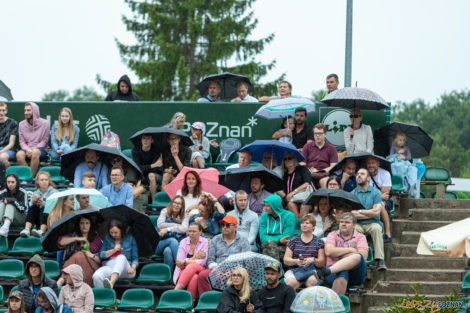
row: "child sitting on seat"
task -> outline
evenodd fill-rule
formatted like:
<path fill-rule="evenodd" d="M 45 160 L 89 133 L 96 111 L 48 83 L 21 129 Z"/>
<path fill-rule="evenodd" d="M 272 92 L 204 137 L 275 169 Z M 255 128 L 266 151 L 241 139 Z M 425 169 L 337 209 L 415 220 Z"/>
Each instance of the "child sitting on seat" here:
<path fill-rule="evenodd" d="M 393 135 L 392 145 L 390 151 L 390 155 L 396 154 L 400 154 L 397 158 L 397 159 L 404 160 L 411 160 L 411 155 L 409 149 L 406 145 L 406 135 L 404 132 L 398 131 Z"/>
<path fill-rule="evenodd" d="M 277 131 L 273 134 L 273 139 L 278 138 L 279 141 L 283 143 L 288 143 L 292 144 L 292 133 L 295 127 L 295 125 L 294 118 L 291 116 L 287 116 L 287 117 L 283 119 L 283 121 L 281 125 L 281 129 Z"/>

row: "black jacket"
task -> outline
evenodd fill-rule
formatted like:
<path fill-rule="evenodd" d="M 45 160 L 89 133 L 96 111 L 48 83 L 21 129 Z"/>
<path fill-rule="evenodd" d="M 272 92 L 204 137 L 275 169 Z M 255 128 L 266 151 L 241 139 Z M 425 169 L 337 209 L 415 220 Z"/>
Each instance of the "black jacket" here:
<path fill-rule="evenodd" d="M 217 307 L 217 313 L 246 313 L 246 305 L 249 303 L 240 303 L 239 292 L 232 286 L 228 286 L 223 292 L 219 303 Z M 255 308 L 253 313 L 263 313 L 262 307 L 262 303 L 258 299 L 255 292 L 251 290 L 249 302 L 253 304 Z"/>
<path fill-rule="evenodd" d="M 155 163 L 161 156 L 161 150 L 156 146 L 152 145 L 150 150 L 147 152 L 143 151 L 141 145 L 134 146 L 132 150 L 132 158 L 134 162 L 138 165 L 142 172 L 145 177 L 149 172 L 157 173 L 158 168 L 151 168 L 151 164 Z"/>
<path fill-rule="evenodd" d="M 279 283 L 277 287 L 273 289 L 264 288 L 259 290 L 257 294 L 260 302 L 262 303 L 264 312 L 269 313 L 291 313 L 290 309 L 291 305 L 295 298 L 295 292 L 293 288 L 283 283 Z"/>
<path fill-rule="evenodd" d="M 13 195 L 8 188 L 3 189 L 0 193 L 0 201 L 4 201 L 5 198 L 8 204 L 15 206 L 18 211 L 27 214 L 29 207 L 29 203 L 27 193 L 23 188 L 19 187 L 19 179 L 17 173 L 11 173 L 10 176 L 14 176 L 17 182 L 16 187 L 15 193 Z"/>
<path fill-rule="evenodd" d="M 132 91 L 132 85 L 128 76 L 127 75 L 123 75 L 119 80 L 117 84 L 117 90 L 114 90 L 109 93 L 106 98 L 105 101 L 113 101 L 117 100 L 124 101 L 140 101 L 138 96 Z M 119 89 L 119 85 L 122 80 L 124 82 L 129 86 L 129 90 L 127 94 L 123 94 Z"/>
<path fill-rule="evenodd" d="M 34 255 L 27 263 L 25 269 L 25 275 L 26 279 L 20 281 L 18 286 L 18 290 L 22 292 L 25 305 L 25 311 L 28 313 L 34 313 L 37 305 L 35 301 L 33 304 L 33 285 L 31 277 L 29 271 L 29 267 L 31 263 L 35 263 L 39 265 L 41 270 L 41 283 L 40 288 L 45 287 L 50 287 L 58 296 L 58 289 L 57 285 L 55 281 L 45 276 L 45 266 L 43 261 L 39 255 Z"/>

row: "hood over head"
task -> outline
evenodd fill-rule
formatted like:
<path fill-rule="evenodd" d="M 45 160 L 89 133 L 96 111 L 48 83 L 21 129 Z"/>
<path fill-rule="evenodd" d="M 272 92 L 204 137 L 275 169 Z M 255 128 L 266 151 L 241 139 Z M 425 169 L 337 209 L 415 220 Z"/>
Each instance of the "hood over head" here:
<path fill-rule="evenodd" d="M 281 216 L 285 210 L 282 206 L 282 199 L 279 195 L 275 194 L 269 196 L 264 199 L 264 202 L 268 203 L 275 213 L 279 216 Z"/>
<path fill-rule="evenodd" d="M 41 272 L 40 277 L 41 275 L 41 281 L 43 281 L 45 276 L 45 267 L 44 262 L 41 257 L 37 254 L 35 254 L 26 264 L 25 271 L 25 275 L 28 280 L 32 283 L 32 279 L 30 274 L 29 271 L 29 267 L 31 263 L 35 263 L 39 265 L 40 267 Z"/>
<path fill-rule="evenodd" d="M 70 275 L 71 279 L 73 283 L 73 287 L 79 287 L 83 282 L 83 271 L 81 267 L 79 265 L 75 264 L 71 264 L 61 271 L 69 275 Z"/>
<path fill-rule="evenodd" d="M 43 287 L 39 290 L 42 290 L 45 294 L 47 296 L 48 300 L 50 302 L 52 309 L 53 307 L 54 312 L 58 312 L 58 311 L 60 304 L 57 296 L 55 292 L 49 287 Z"/>
<path fill-rule="evenodd" d="M 130 79 L 127 75 L 122 75 L 117 84 L 117 90 L 120 95 L 128 95 L 126 94 L 121 93 L 119 86 L 120 82 L 124 82 L 125 83 L 129 86 L 129 90 L 128 94 L 132 94 L 132 85 Z"/>

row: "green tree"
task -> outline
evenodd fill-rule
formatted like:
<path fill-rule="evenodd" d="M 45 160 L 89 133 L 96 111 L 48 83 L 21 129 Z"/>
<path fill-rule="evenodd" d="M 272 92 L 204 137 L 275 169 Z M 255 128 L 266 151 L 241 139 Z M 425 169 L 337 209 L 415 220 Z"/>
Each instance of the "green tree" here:
<path fill-rule="evenodd" d="M 59 102 L 76 101 L 104 101 L 104 96 L 98 93 L 93 87 L 83 86 L 83 87 L 76 89 L 70 95 L 70 92 L 62 89 L 46 93 L 42 98 L 42 101 L 55 101 Z"/>
<path fill-rule="evenodd" d="M 271 94 L 276 92 L 277 83 L 285 77 L 260 85 L 260 80 L 275 66 L 275 60 L 265 65 L 255 59 L 273 39 L 275 35 L 270 33 L 267 37 L 255 40 L 251 39 L 251 35 L 258 22 L 251 10 L 254 0 L 221 0 L 217 1 L 205 0 L 151 0 L 145 1 L 125 0 L 134 14 L 131 18 L 123 15 L 123 20 L 128 30 L 134 34 L 137 42 L 135 45 L 126 45 L 116 40 L 123 62 L 139 77 L 140 82 L 132 87 L 142 100 L 193 100 L 199 97 L 195 85 L 207 75 L 225 71 L 248 76 L 256 86 L 254 95 Z M 97 80 L 104 88 L 108 88 L 110 84 L 97 75 Z"/>

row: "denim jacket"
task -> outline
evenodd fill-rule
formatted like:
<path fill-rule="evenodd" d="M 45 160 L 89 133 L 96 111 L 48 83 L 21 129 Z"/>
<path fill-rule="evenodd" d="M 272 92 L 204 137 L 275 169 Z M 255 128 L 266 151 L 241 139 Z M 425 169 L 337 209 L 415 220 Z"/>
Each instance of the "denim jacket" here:
<path fill-rule="evenodd" d="M 131 235 L 127 234 L 125 238 L 121 240 L 121 252 L 127 259 L 131 265 L 134 264 L 138 265 L 138 250 L 135 238 Z M 103 242 L 99 255 L 100 259 L 105 260 L 110 258 L 106 258 L 106 251 L 113 249 L 115 245 L 114 239 L 108 234 L 107 234 Z"/>
<path fill-rule="evenodd" d="M 51 145 L 52 149 L 55 151 L 59 150 L 60 146 L 65 142 L 67 142 L 70 146 L 72 150 L 76 149 L 78 144 L 79 136 L 79 127 L 76 125 L 74 125 L 74 140 L 71 144 L 68 140 L 68 134 L 64 135 L 64 140 L 60 139 L 62 138 L 56 139 L 56 136 L 58 128 L 58 122 L 56 121 L 52 127 L 51 132 L 51 139 L 50 137 Z"/>
<path fill-rule="evenodd" d="M 203 237 L 207 238 L 211 238 L 216 235 L 222 232 L 221 231 L 221 230 L 219 222 L 221 220 L 225 217 L 225 214 L 222 214 L 216 210 L 210 217 L 206 223 L 206 225 L 203 230 Z M 199 213 L 191 216 L 189 223 L 190 225 L 198 216 L 199 218 Z"/>

